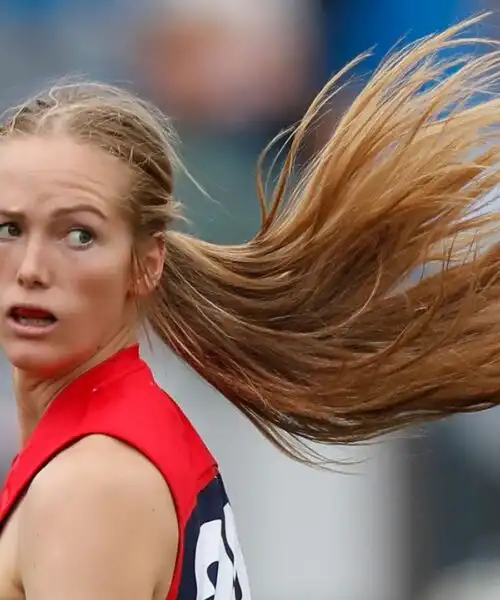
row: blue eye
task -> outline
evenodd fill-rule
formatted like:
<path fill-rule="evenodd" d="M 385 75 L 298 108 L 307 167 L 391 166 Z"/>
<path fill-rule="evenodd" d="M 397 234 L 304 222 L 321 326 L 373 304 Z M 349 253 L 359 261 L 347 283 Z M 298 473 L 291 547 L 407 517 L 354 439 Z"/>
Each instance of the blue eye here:
<path fill-rule="evenodd" d="M 67 238 L 69 246 L 79 249 L 89 247 L 94 241 L 95 237 L 92 231 L 86 228 L 74 228 L 68 233 Z"/>
<path fill-rule="evenodd" d="M 6 240 L 15 238 L 21 236 L 21 228 L 17 223 L 13 222 L 8 222 L 0 224 L 0 239 Z"/>

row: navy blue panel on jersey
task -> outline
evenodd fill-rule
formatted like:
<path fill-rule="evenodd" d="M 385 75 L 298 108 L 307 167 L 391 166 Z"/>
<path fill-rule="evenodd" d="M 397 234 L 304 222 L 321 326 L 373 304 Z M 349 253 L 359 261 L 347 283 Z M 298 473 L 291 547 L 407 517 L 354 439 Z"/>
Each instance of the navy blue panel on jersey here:
<path fill-rule="evenodd" d="M 248 579 L 235 526 L 234 518 L 222 480 L 219 476 L 212 480 L 208 486 L 202 490 L 198 496 L 196 505 L 185 528 L 184 537 L 184 550 L 180 584 L 178 594 L 178 600 L 250 600 Z"/>

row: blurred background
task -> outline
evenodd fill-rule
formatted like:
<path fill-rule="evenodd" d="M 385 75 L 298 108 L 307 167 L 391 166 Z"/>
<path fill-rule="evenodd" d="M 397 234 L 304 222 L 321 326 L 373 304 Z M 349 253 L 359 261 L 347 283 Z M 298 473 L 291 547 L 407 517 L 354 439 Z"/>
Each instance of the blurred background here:
<path fill-rule="evenodd" d="M 186 176 L 178 176 L 177 192 L 195 231 L 207 239 L 230 243 L 245 240 L 257 230 L 259 216 L 254 187 L 255 160 L 260 150 L 278 131 L 295 121 L 328 77 L 363 50 L 374 47 L 374 56 L 355 70 L 361 81 L 395 43 L 428 34 L 484 9 L 500 9 L 499 0 L 106 0 L 1 0 L 0 5 L 0 108 L 5 108 L 63 76 L 75 75 L 122 84 L 155 101 L 174 121 L 180 137 L 179 151 L 193 176 L 212 197 L 207 199 Z M 232 407 L 166 350 L 155 347 L 146 354 L 161 384 L 172 393 L 193 421 L 220 462 L 235 511 L 252 584 L 254 600 L 493 600 L 500 599 L 500 411 L 458 418 L 360 448 L 332 451 L 334 458 L 353 462 L 334 473 L 321 473 L 293 464 L 268 445 Z M 0 362 L 0 473 L 5 473 L 17 443 L 8 365 Z M 336 98 L 329 118 L 334 121 L 360 85 L 356 83 Z M 500 17 L 494 15 L 475 32 L 500 37 Z M 326 120 L 317 138 L 327 135 L 332 123 Z"/>

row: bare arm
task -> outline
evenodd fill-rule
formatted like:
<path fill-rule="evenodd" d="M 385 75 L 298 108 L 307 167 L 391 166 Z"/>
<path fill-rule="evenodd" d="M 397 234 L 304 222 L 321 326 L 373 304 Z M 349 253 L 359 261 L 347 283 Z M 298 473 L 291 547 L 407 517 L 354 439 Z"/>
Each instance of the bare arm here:
<path fill-rule="evenodd" d="M 176 560 L 178 533 L 175 509 L 168 488 L 159 472 L 142 456 L 119 442 L 100 436 L 92 436 L 81 441 L 54 459 L 35 479 L 20 509 L 19 564 L 26 600 L 153 600 L 166 598 Z"/>

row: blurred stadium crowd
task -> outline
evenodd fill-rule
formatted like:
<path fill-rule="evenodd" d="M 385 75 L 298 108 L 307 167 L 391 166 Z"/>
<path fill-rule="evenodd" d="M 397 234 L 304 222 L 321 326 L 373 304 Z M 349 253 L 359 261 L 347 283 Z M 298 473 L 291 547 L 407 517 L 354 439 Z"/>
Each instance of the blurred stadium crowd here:
<path fill-rule="evenodd" d="M 180 140 L 180 153 L 192 174 L 214 200 L 206 199 L 188 179 L 180 174 L 176 192 L 197 232 L 208 239 L 231 243 L 248 238 L 256 230 L 259 216 L 254 193 L 254 164 L 259 151 L 276 133 L 296 120 L 329 75 L 362 51 L 374 46 L 374 55 L 356 70 L 356 75 L 365 75 L 400 38 L 411 39 L 435 31 L 482 10 L 500 8 L 496 0 L 88 0 L 1 0 L 0 5 L 0 106 L 1 110 L 62 77 L 80 77 L 114 82 L 131 88 L 156 102 L 174 121 Z M 370 565 L 359 564 L 359 579 L 366 578 L 368 591 L 364 597 L 325 587 L 307 600 L 498 600 L 500 594 L 500 412 L 492 411 L 487 414 L 454 419 L 428 428 L 396 446 L 403 457 L 394 485 L 404 486 L 406 492 L 391 502 L 404 502 L 405 534 L 399 537 L 406 563 L 398 597 L 370 584 Z M 0 361 L 0 470 L 5 473 L 17 442 L 8 366 Z M 477 32 L 498 37 L 500 20 L 495 14 Z M 339 95 L 332 108 L 333 120 L 359 84 L 354 83 L 345 94 Z M 264 583 L 255 600 L 277 600 L 282 596 L 266 592 Z M 370 540 L 374 556 L 385 540 Z M 385 528 L 400 527 L 385 515 Z M 286 595 L 290 600 L 306 598 L 299 590 L 296 596 Z M 358 516 L 353 511 L 349 516 L 354 526 Z M 252 521 L 251 513 L 239 518 Z M 331 123 L 324 123 L 325 136 Z M 331 531 L 335 537 L 335 519 Z"/>

